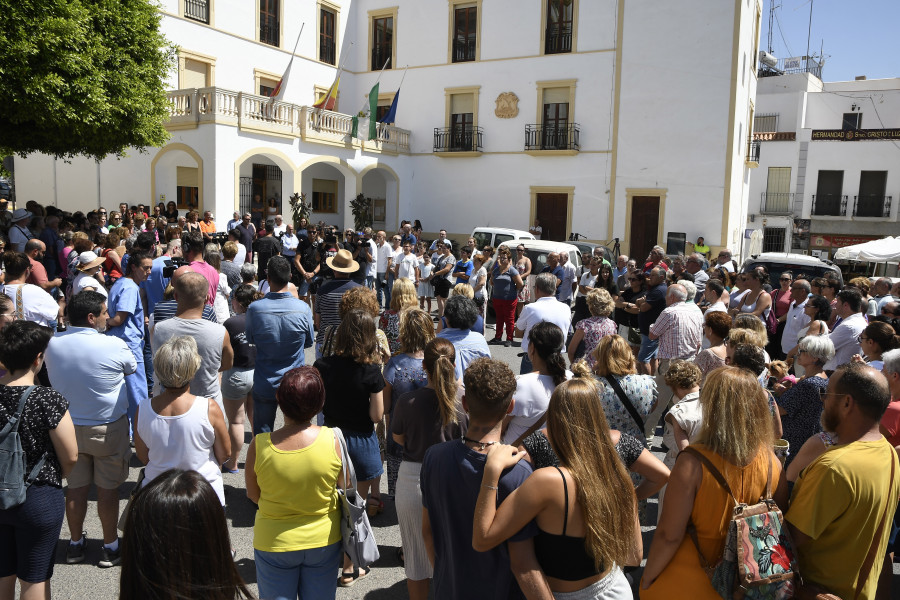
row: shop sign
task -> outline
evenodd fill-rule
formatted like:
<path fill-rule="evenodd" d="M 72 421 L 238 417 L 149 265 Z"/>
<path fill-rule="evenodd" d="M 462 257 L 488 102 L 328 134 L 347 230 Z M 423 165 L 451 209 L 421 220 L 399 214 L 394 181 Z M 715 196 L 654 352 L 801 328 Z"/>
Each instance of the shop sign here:
<path fill-rule="evenodd" d="M 813 130 L 811 139 L 814 141 L 861 141 L 894 140 L 900 139 L 900 129 L 859 129 L 855 130 Z"/>

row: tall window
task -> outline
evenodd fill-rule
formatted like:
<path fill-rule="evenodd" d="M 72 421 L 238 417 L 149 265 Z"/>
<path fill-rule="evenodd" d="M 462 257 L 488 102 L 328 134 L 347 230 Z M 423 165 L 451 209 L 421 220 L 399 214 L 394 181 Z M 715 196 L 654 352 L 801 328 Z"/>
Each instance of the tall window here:
<path fill-rule="evenodd" d="M 452 60 L 454 63 L 472 61 L 476 60 L 477 28 L 477 6 L 468 6 L 454 9 L 454 22 L 453 45 Z"/>
<path fill-rule="evenodd" d="M 843 113 L 842 124 L 842 129 L 845 131 L 855 131 L 861 128 L 862 113 L 858 112 L 851 112 L 849 113 Z"/>
<path fill-rule="evenodd" d="M 336 58 L 336 43 L 335 32 L 336 16 L 333 10 L 322 7 L 320 11 L 319 50 L 319 60 L 326 63 L 334 65 Z"/>
<path fill-rule="evenodd" d="M 258 94 L 262 96 L 272 96 L 272 95 L 278 82 L 279 81 L 268 78 L 260 78 L 259 81 Z"/>
<path fill-rule="evenodd" d="M 449 145 L 451 150 L 473 150 L 474 104 L 474 94 L 454 94 L 451 96 L 450 133 Z"/>
<path fill-rule="evenodd" d="M 373 18 L 372 56 L 371 67 L 373 71 L 379 71 L 383 68 L 389 69 L 393 68 L 393 58 L 392 54 L 394 30 L 394 21 L 393 16 L 385 16 Z"/>
<path fill-rule="evenodd" d="M 574 0 L 547 0 L 547 11 L 544 54 L 568 53 L 572 51 L 574 7 Z"/>
<path fill-rule="evenodd" d="M 184 0 L 184 16 L 187 18 L 204 23 L 209 24 L 209 0 Z"/>
<path fill-rule="evenodd" d="M 280 40 L 279 8 L 278 4 L 279 0 L 259 0 L 260 13 L 259 14 L 259 38 L 261 42 L 275 46 L 280 46 Z"/>
<path fill-rule="evenodd" d="M 336 196 L 337 194 L 337 181 L 331 180 L 313 179 L 312 210 L 316 212 L 337 212 Z"/>
<path fill-rule="evenodd" d="M 542 118 L 542 138 L 541 143 L 542 149 L 565 149 L 568 145 L 569 103 L 569 90 L 565 88 L 552 88 L 544 90 Z"/>

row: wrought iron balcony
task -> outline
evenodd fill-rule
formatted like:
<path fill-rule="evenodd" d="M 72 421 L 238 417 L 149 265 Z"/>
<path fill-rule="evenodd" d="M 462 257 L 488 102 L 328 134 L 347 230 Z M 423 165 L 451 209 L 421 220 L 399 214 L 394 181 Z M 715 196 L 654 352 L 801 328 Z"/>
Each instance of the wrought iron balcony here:
<path fill-rule="evenodd" d="M 481 152 L 483 141 L 483 128 L 479 127 L 452 127 L 448 128 L 434 128 L 434 152 Z"/>
<path fill-rule="evenodd" d="M 752 139 L 748 142 L 746 162 L 758 163 L 760 158 L 761 141 Z"/>
<path fill-rule="evenodd" d="M 379 71 L 384 67 L 390 70 L 393 66 L 389 64 L 385 67 L 385 63 L 392 60 L 392 50 L 390 44 L 382 46 L 375 46 L 372 50 L 372 54 L 371 71 Z"/>
<path fill-rule="evenodd" d="M 853 216 L 862 217 L 879 217 L 884 218 L 890 216 L 890 212 L 892 197 L 881 195 L 860 195 L 854 197 Z"/>
<path fill-rule="evenodd" d="M 277 17 L 260 15 L 260 42 L 275 46 L 280 46 L 280 30 Z"/>
<path fill-rule="evenodd" d="M 794 194 L 777 192 L 772 193 L 768 192 L 762 192 L 761 197 L 760 214 L 783 215 L 788 215 L 792 214 L 792 207 Z"/>
<path fill-rule="evenodd" d="M 207 24 L 209 24 L 209 0 L 184 0 L 184 17 Z"/>
<path fill-rule="evenodd" d="M 546 30 L 545 35 L 545 54 L 570 53 L 572 50 L 572 24 L 564 25 L 549 25 Z"/>
<path fill-rule="evenodd" d="M 469 39 L 453 39 L 453 47 L 452 62 L 456 63 L 461 62 L 468 62 L 475 61 L 476 57 L 476 40 L 473 38 Z"/>
<path fill-rule="evenodd" d="M 324 39 L 320 42 L 319 53 L 319 61 L 333 65 L 335 64 L 336 53 L 335 44 L 334 39 Z"/>
<path fill-rule="evenodd" d="M 846 216 L 846 212 L 848 200 L 848 195 L 832 194 L 821 194 L 812 196 L 812 216 Z"/>
<path fill-rule="evenodd" d="M 575 151 L 579 150 L 580 127 L 575 122 L 563 125 L 552 125 L 530 124 L 526 125 L 526 132 L 525 151 L 546 150 L 566 150 Z"/>

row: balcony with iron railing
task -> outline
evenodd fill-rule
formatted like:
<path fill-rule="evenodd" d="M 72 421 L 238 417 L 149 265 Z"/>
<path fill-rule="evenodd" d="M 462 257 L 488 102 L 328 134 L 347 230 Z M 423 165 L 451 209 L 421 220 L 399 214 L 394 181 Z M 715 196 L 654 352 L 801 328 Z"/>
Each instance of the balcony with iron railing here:
<path fill-rule="evenodd" d="M 793 211 L 792 208 L 794 193 L 772 192 L 761 192 L 761 198 L 760 213 L 771 215 L 791 215 Z"/>
<path fill-rule="evenodd" d="M 553 125 L 531 124 L 526 125 L 525 134 L 525 151 L 567 151 L 575 154 L 580 148 L 580 127 L 576 122 L 563 125 Z"/>
<path fill-rule="evenodd" d="M 207 24 L 209 24 L 209 0 L 184 0 L 184 17 Z"/>
<path fill-rule="evenodd" d="M 812 216 L 846 216 L 846 212 L 848 200 L 848 196 L 839 194 L 818 194 L 812 196 Z"/>
<path fill-rule="evenodd" d="M 284 138 L 299 138 L 304 141 L 343 145 L 348 148 L 359 148 L 364 151 L 388 153 L 408 153 L 410 149 L 410 131 L 386 123 L 377 123 L 375 139 L 361 140 L 352 137 L 352 116 L 336 112 L 279 101 L 268 97 L 214 87 L 174 90 L 167 93 L 169 108 L 169 120 L 166 126 L 170 130 L 196 128 L 203 124 L 231 125 L 245 131 Z"/>
<path fill-rule="evenodd" d="M 752 165 L 758 165 L 760 159 L 761 141 L 751 138 L 748 142 L 747 149 L 746 162 Z"/>
<path fill-rule="evenodd" d="M 260 15 L 259 30 L 259 41 L 263 43 L 275 46 L 279 46 L 280 42 L 280 30 L 278 18 L 273 16 L 266 16 Z"/>
<path fill-rule="evenodd" d="M 545 32 L 545 54 L 569 53 L 572 52 L 572 45 L 573 29 L 570 23 L 565 25 L 549 25 Z"/>
<path fill-rule="evenodd" d="M 466 38 L 462 39 L 453 39 L 453 47 L 452 62 L 456 63 L 463 62 L 470 62 L 476 60 L 476 40 L 473 38 Z"/>
<path fill-rule="evenodd" d="M 853 213 L 853 217 L 867 217 L 886 218 L 890 216 L 892 197 L 881 195 L 861 195 L 854 196 Z"/>
<path fill-rule="evenodd" d="M 434 128 L 434 142 L 433 151 L 436 153 L 478 153 L 482 152 L 483 146 L 483 128 L 468 126 L 464 128 L 460 127 L 456 127 Z"/>

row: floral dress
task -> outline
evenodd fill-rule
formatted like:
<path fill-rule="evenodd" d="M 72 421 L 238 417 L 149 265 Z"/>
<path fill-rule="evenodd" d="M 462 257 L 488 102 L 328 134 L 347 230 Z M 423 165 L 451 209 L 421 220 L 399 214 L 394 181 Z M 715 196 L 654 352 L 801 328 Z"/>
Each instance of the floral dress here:
<path fill-rule="evenodd" d="M 778 405 L 786 412 L 781 418 L 783 429 L 783 438 L 790 443 L 789 454 L 785 462 L 785 468 L 791 462 L 806 441 L 821 430 L 820 419 L 824 407 L 820 395 L 820 389 L 828 386 L 828 379 L 814 376 L 803 379 L 782 394 L 777 400 Z"/>
<path fill-rule="evenodd" d="M 638 438 L 642 443 L 646 443 L 643 427 L 638 425 L 624 406 L 616 393 L 603 377 L 597 377 L 598 381 L 601 385 L 600 395 L 601 403 L 610 427 Z M 657 399 L 657 390 L 655 381 L 652 376 L 634 374 L 616 378 L 626 395 L 642 418 L 646 418 L 652 410 Z"/>
<path fill-rule="evenodd" d="M 617 335 L 617 325 L 613 320 L 605 316 L 593 316 L 580 321 L 575 325 L 576 330 L 583 330 L 584 334 L 584 356 L 591 368 L 596 361 L 592 354 L 602 338 L 609 335 Z"/>
<path fill-rule="evenodd" d="M 400 350 L 401 344 L 399 338 L 399 312 L 391 309 L 387 309 L 382 314 L 379 320 L 379 329 L 383 331 L 387 338 L 391 355 L 397 354 Z"/>

